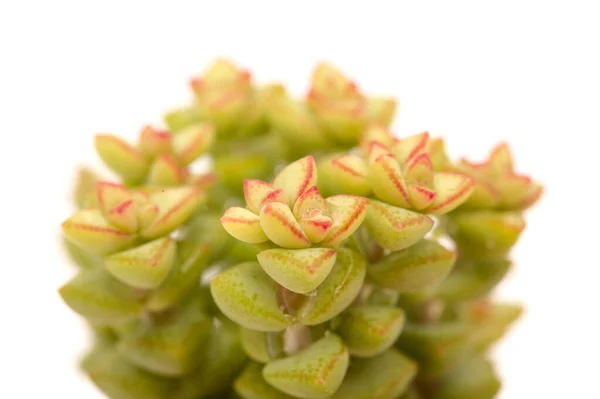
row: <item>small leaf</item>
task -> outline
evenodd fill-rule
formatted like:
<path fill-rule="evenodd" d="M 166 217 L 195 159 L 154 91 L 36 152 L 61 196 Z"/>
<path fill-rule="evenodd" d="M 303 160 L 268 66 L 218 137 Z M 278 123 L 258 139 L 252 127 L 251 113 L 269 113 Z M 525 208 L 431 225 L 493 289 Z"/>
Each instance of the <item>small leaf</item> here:
<path fill-rule="evenodd" d="M 507 143 L 500 143 L 491 150 L 487 163 L 489 168 L 493 171 L 495 175 L 504 175 L 508 174 L 512 172 L 514 168 L 513 158 L 509 147 Z"/>
<path fill-rule="evenodd" d="M 334 334 L 330 334 L 305 349 L 289 357 L 272 361 L 263 368 L 263 377 L 271 385 L 287 394 L 303 398 L 311 399 L 326 398 L 338 389 L 343 380 L 349 365 L 349 353 L 339 337 Z"/>
<path fill-rule="evenodd" d="M 416 363 L 396 350 L 392 349 L 377 356 L 365 359 L 357 358 L 353 359 L 345 379 L 338 391 L 330 399 L 394 399 L 407 390 L 409 384 L 414 378 L 417 371 L 417 367 Z"/>
<path fill-rule="evenodd" d="M 529 177 L 521 175 L 511 174 L 503 177 L 496 182 L 496 187 L 498 190 L 502 199 L 501 203 L 504 208 L 511 208 L 518 207 L 519 204 L 525 201 L 530 192 L 530 188 L 533 184 L 532 180 Z"/>
<path fill-rule="evenodd" d="M 500 194 L 496 187 L 482 179 L 474 179 L 474 185 L 472 193 L 464 203 L 465 207 L 474 208 L 494 208 L 499 204 L 501 199 Z"/>
<path fill-rule="evenodd" d="M 297 397 L 288 395 L 268 384 L 264 379 L 262 375 L 263 366 L 260 363 L 250 362 L 246 367 L 242 373 L 236 380 L 234 384 L 234 388 L 237 394 L 243 399 L 296 399 Z"/>
<path fill-rule="evenodd" d="M 476 357 L 462 365 L 460 368 L 450 375 L 441 383 L 436 391 L 436 398 L 443 399 L 462 399 L 466 398 L 493 399 L 500 389 L 501 384 L 490 362 L 480 357 Z"/>
<path fill-rule="evenodd" d="M 436 291 L 436 297 L 448 301 L 454 302 L 472 300 L 488 295 L 493 288 L 499 283 L 510 269 L 511 263 L 509 260 L 499 259 L 489 259 L 491 260 L 466 261 L 462 261 L 456 265 L 453 272 L 443 281 Z"/>
<path fill-rule="evenodd" d="M 390 253 L 380 261 L 369 268 L 369 279 L 380 286 L 396 290 L 400 292 L 417 293 L 433 290 L 446 278 L 453 266 L 456 259 L 456 254 L 434 241 L 423 239 L 408 248 Z"/>
<path fill-rule="evenodd" d="M 151 225 L 141 231 L 140 234 L 146 238 L 153 238 L 168 234 L 185 222 L 196 210 L 201 200 L 201 192 L 197 188 L 191 187 L 181 187 L 177 188 L 172 188 L 161 190 L 150 195 L 150 202 L 157 205 L 159 209 L 159 213 Z"/>
<path fill-rule="evenodd" d="M 474 181 L 469 177 L 462 174 L 451 172 L 441 172 L 434 175 L 434 187 L 437 195 L 434 201 L 426 210 L 429 213 L 439 215 L 447 213 L 454 209 L 466 201 L 473 190 L 474 186 Z"/>
<path fill-rule="evenodd" d="M 311 242 L 299 225 L 289 207 L 285 204 L 278 202 L 272 202 L 265 205 L 262 209 L 260 215 L 260 225 L 266 236 L 277 245 L 286 248 L 296 249 L 303 248 L 307 248 L 311 246 Z"/>
<path fill-rule="evenodd" d="M 203 123 L 193 126 L 187 127 L 179 131 L 177 135 L 173 138 L 173 149 L 177 159 L 181 165 L 187 165 L 191 163 L 206 151 L 212 144 L 215 134 L 213 126 L 207 123 Z"/>
<path fill-rule="evenodd" d="M 204 116 L 198 106 L 193 106 L 170 110 L 164 116 L 164 121 L 167 126 L 172 132 L 177 133 L 187 127 L 198 123 L 204 120 Z"/>
<path fill-rule="evenodd" d="M 367 99 L 367 108 L 366 112 L 368 120 L 386 126 L 390 125 L 394 117 L 395 111 L 396 113 L 397 103 L 394 98 L 376 97 L 371 97 Z"/>
<path fill-rule="evenodd" d="M 519 213 L 513 212 L 505 212 L 489 211 L 481 210 L 483 211 L 462 212 L 452 216 L 450 219 L 449 231 L 451 235 L 455 240 L 460 250 L 468 251 L 474 256 L 478 256 L 488 254 L 502 254 L 507 252 L 516 242 L 525 228 L 525 222 L 523 218 Z"/>
<path fill-rule="evenodd" d="M 367 213 L 369 202 L 367 198 L 349 195 L 335 195 L 326 199 L 329 206 L 329 212 L 330 216 L 333 220 L 333 224 L 322 244 L 324 245 L 337 247 L 340 244 L 357 230 L 365 219 Z"/>
<path fill-rule="evenodd" d="M 141 131 L 138 146 L 141 153 L 149 159 L 152 159 L 161 154 L 171 152 L 172 146 L 172 137 L 170 132 L 168 131 L 156 129 L 151 126 L 146 126 Z"/>
<path fill-rule="evenodd" d="M 298 249 L 297 250 L 281 249 L 272 249 L 260 252 L 257 257 L 257 260 L 268 275 L 280 284 L 291 291 L 303 294 L 310 292 L 319 286 L 329 274 L 333 267 L 336 259 L 336 251 L 332 249 L 320 248 Z"/>
<path fill-rule="evenodd" d="M 253 212 L 258 215 L 265 204 L 272 202 L 281 202 L 287 204 L 288 200 L 285 192 L 281 189 L 276 189 L 271 185 L 263 181 L 259 180 L 246 179 L 244 182 L 244 196 L 249 209 Z"/>
<path fill-rule="evenodd" d="M 111 277 L 103 268 L 94 268 L 92 269 L 83 269 L 76 277 L 60 288 L 59 292 L 62 298 L 72 310 L 93 322 L 103 324 L 111 324 L 120 323 L 137 318 L 143 307 L 143 301 L 132 288 Z"/>
<path fill-rule="evenodd" d="M 419 211 L 424 209 L 430 206 L 434 202 L 436 198 L 436 194 L 434 190 L 429 188 L 417 185 L 409 185 L 407 188 L 412 208 Z"/>
<path fill-rule="evenodd" d="M 303 193 L 296 201 L 293 206 L 293 212 L 294 216 L 298 219 L 302 218 L 305 214 L 310 213 L 315 210 L 323 213 L 327 214 L 328 210 L 328 205 L 325 199 L 324 199 L 316 186 L 312 186 Z"/>
<path fill-rule="evenodd" d="M 246 328 L 258 331 L 280 331 L 292 325 L 292 318 L 282 312 L 277 301 L 276 290 L 276 283 L 263 271 L 257 262 L 249 262 L 240 264 L 227 270 L 216 277 L 211 282 L 211 293 L 218 307 L 227 317 Z"/>
<path fill-rule="evenodd" d="M 79 211 L 73 215 L 62 224 L 62 229 L 67 238 L 91 253 L 98 255 L 106 255 L 121 250 L 130 246 L 135 240 L 135 236 L 129 233 L 120 230 L 110 225 L 103 216 L 100 210 L 96 209 L 85 209 Z"/>
<path fill-rule="evenodd" d="M 190 371 L 200 364 L 213 320 L 204 311 L 203 305 L 195 298 L 181 309 L 177 309 L 175 315 L 165 322 L 153 325 L 140 324 L 133 330 L 121 336 L 117 348 L 124 357 L 141 368 L 160 375 L 169 376 L 179 376 Z"/>
<path fill-rule="evenodd" d="M 310 188 L 316 185 L 317 181 L 317 171 L 315 161 L 312 156 L 307 156 L 292 163 L 285 167 L 275 178 L 273 186 L 278 189 L 280 188 L 284 190 L 288 198 L 290 207 L 294 204 L 300 195 Z"/>
<path fill-rule="evenodd" d="M 433 220 L 425 215 L 389 205 L 379 201 L 371 200 L 365 221 L 366 226 L 376 242 L 384 248 L 394 251 L 406 248 L 414 244 L 420 240 L 430 231 L 433 226 Z"/>
<path fill-rule="evenodd" d="M 369 163 L 369 177 L 373 191 L 377 198 L 389 204 L 404 208 L 410 208 L 410 200 L 408 195 L 407 186 L 399 164 L 393 156 L 389 155 L 381 155 Z"/>
<path fill-rule="evenodd" d="M 183 184 L 186 180 L 188 176 L 186 170 L 179 165 L 171 154 L 162 154 L 153 162 L 148 173 L 147 183 L 151 185 L 162 187 L 174 186 Z"/>
<path fill-rule="evenodd" d="M 369 195 L 372 191 L 368 176 L 369 171 L 366 162 L 359 156 L 352 154 L 346 154 L 333 158 L 330 162 L 330 169 L 332 173 L 331 179 L 335 179 L 335 184 L 339 186 L 341 192 L 354 195 L 363 196 Z"/>
<path fill-rule="evenodd" d="M 307 217 L 300 220 L 299 224 L 301 228 L 313 244 L 319 243 L 327 236 L 331 229 L 333 225 L 333 220 L 327 216 L 321 215 L 319 211 L 315 210 L 316 215 L 311 217 Z"/>
<path fill-rule="evenodd" d="M 344 341 L 348 348 L 351 355 L 359 357 L 370 357 L 378 355 L 390 348 L 397 339 L 401 332 L 404 325 L 405 317 L 404 313 L 400 308 L 390 307 L 363 306 L 349 309 L 344 313 L 342 322 L 336 331 Z"/>
<path fill-rule="evenodd" d="M 344 248 L 340 248 L 337 252 L 336 262 L 333 268 L 325 280 L 305 302 L 299 310 L 297 316 L 300 322 L 305 325 L 316 325 L 327 321 L 338 315 L 352 303 L 358 295 L 363 284 L 366 272 L 366 262 L 362 256 L 357 252 Z"/>
<path fill-rule="evenodd" d="M 264 242 L 268 240 L 268 238 L 263 231 L 261 225 L 259 216 L 246 209 L 237 207 L 228 208 L 220 220 L 225 230 L 235 238 L 241 241 L 254 244 Z"/>
<path fill-rule="evenodd" d="M 407 137 L 396 142 L 392 148 L 393 153 L 398 161 L 402 164 L 409 164 L 417 157 L 424 153 L 426 153 L 429 140 L 429 132 L 425 132 Z"/>
<path fill-rule="evenodd" d="M 176 246 L 174 241 L 167 237 L 163 237 L 140 246 L 109 256 L 105 261 L 105 265 L 107 269 L 115 278 L 133 287 L 144 289 L 153 289 L 157 287 L 164 281 L 174 264 L 176 257 Z"/>
<path fill-rule="evenodd" d="M 94 172 L 87 168 L 83 167 L 78 170 L 77 178 L 75 186 L 74 195 L 75 202 L 80 209 L 83 208 L 92 207 L 92 204 L 95 203 L 96 185 L 98 178 Z"/>
<path fill-rule="evenodd" d="M 148 168 L 148 164 L 144 156 L 135 148 L 115 135 L 101 134 L 95 136 L 95 147 L 100 157 L 106 164 L 109 168 L 122 177 L 127 180 L 136 181 L 142 180 L 146 175 Z"/>
<path fill-rule="evenodd" d="M 95 188 L 98 206 L 102 213 L 106 216 L 109 211 L 125 202 L 133 199 L 133 196 L 129 189 L 123 185 L 102 181 L 96 183 Z"/>
<path fill-rule="evenodd" d="M 433 169 L 437 172 L 444 171 L 450 169 L 451 163 L 446 153 L 445 144 L 442 138 L 430 138 L 427 145 L 427 152 L 432 163 Z"/>

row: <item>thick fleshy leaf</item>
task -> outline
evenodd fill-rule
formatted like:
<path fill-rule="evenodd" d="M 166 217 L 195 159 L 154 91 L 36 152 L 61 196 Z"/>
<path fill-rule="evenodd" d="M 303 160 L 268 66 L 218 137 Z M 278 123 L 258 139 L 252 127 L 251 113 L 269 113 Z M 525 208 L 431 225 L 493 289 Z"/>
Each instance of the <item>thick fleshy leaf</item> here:
<path fill-rule="evenodd" d="M 476 352 L 481 353 L 487 350 L 503 336 L 509 328 L 521 315 L 523 311 L 522 306 L 508 303 L 501 303 L 497 304 L 487 304 L 481 312 L 475 304 L 471 312 L 476 314 L 472 317 L 474 320 L 474 328 L 469 337 L 469 344 Z"/>
<path fill-rule="evenodd" d="M 143 155 L 150 159 L 152 159 L 161 154 L 171 152 L 172 148 L 172 134 L 168 131 L 156 129 L 151 126 L 145 126 L 141 131 L 138 144 L 138 148 Z"/>
<path fill-rule="evenodd" d="M 481 357 L 476 357 L 462 365 L 456 372 L 445 378 L 436 391 L 436 398 L 443 399 L 462 399 L 466 398 L 489 399 L 493 399 L 500 389 L 501 384 L 490 362 Z"/>
<path fill-rule="evenodd" d="M 86 358 L 83 364 L 83 370 L 96 386 L 110 398 L 121 399 L 172 399 L 175 387 L 175 381 L 171 379 L 158 376 L 155 374 L 147 372 L 133 365 L 126 360 L 113 348 L 108 348 L 104 349 L 98 349 Z"/>
<path fill-rule="evenodd" d="M 88 168 L 82 167 L 78 170 L 74 193 L 75 202 L 79 209 L 91 207 L 96 203 L 96 185 L 98 181 L 98 178 L 94 172 Z"/>
<path fill-rule="evenodd" d="M 448 170 L 450 168 L 451 164 L 446 152 L 444 140 L 440 138 L 430 138 L 427 144 L 427 152 L 432 163 L 433 169 L 437 172 Z"/>
<path fill-rule="evenodd" d="M 98 255 L 105 255 L 116 252 L 130 246 L 135 240 L 135 235 L 120 230 L 110 225 L 103 216 L 99 209 L 85 209 L 79 211 L 73 215 L 62 224 L 62 229 L 67 238 L 91 253 Z"/>
<path fill-rule="evenodd" d="M 176 245 L 174 241 L 167 237 L 163 237 L 140 246 L 109 256 L 105 261 L 105 265 L 108 271 L 117 279 L 133 287 L 144 289 L 153 289 L 159 286 L 165 279 L 169 273 L 175 262 L 176 256 Z"/>
<path fill-rule="evenodd" d="M 487 162 L 487 166 L 493 171 L 496 176 L 508 174 L 512 172 L 514 168 L 513 158 L 509 147 L 507 143 L 501 143 L 496 146 L 491 151 Z"/>
<path fill-rule="evenodd" d="M 297 250 L 283 249 L 272 249 L 260 252 L 257 257 L 258 261 L 267 274 L 281 285 L 293 292 L 304 294 L 313 290 L 319 286 L 330 273 L 335 263 L 336 257 L 336 251 L 333 249 L 321 248 L 298 249 Z"/>
<path fill-rule="evenodd" d="M 221 220 L 222 225 L 227 232 L 235 238 L 244 242 L 255 244 L 264 242 L 268 240 L 268 238 L 263 231 L 261 225 L 259 216 L 246 209 L 238 207 L 234 207 L 227 209 Z"/>
<path fill-rule="evenodd" d="M 119 184 L 102 181 L 96 183 L 95 189 L 97 200 L 98 208 L 102 211 L 105 216 L 110 210 L 123 203 L 133 199 L 133 196 L 129 189 L 123 185 Z"/>
<path fill-rule="evenodd" d="M 211 318 L 205 313 L 203 305 L 199 300 L 195 299 L 185 305 L 183 309 L 177 309 L 171 319 L 154 325 L 141 324 L 131 331 L 121 336 L 117 348 L 124 357 L 139 367 L 160 375 L 171 376 L 179 376 L 190 371 L 200 364 L 212 323 Z"/>
<path fill-rule="evenodd" d="M 369 180 L 376 197 L 385 202 L 403 208 L 410 208 L 410 200 L 408 195 L 407 186 L 399 164 L 393 156 L 389 155 L 381 155 L 369 163 Z"/>
<path fill-rule="evenodd" d="M 312 243 L 318 243 L 322 241 L 327 236 L 331 229 L 333 225 L 333 221 L 330 217 L 322 215 L 318 210 L 313 211 L 315 216 L 306 217 L 300 220 L 299 223 L 300 226 Z"/>
<path fill-rule="evenodd" d="M 316 325 L 332 319 L 339 314 L 351 304 L 357 297 L 363 284 L 366 272 L 366 260 L 358 253 L 349 249 L 342 248 L 337 251 L 336 263 L 326 279 L 304 303 L 298 312 L 297 318 L 302 324 L 309 325 Z"/>
<path fill-rule="evenodd" d="M 180 166 L 171 154 L 162 154 L 152 164 L 149 170 L 147 180 L 147 184 L 163 187 L 174 186 L 183 184 L 186 180 L 188 176 L 186 170 Z"/>
<path fill-rule="evenodd" d="M 455 269 L 441 284 L 436 290 L 436 297 L 452 302 L 472 300 L 489 294 L 492 289 L 500 282 L 510 269 L 511 263 L 509 260 L 501 259 L 492 259 L 485 261 L 462 261 L 456 265 Z"/>
<path fill-rule="evenodd" d="M 246 367 L 240 376 L 236 380 L 234 384 L 235 392 L 243 399 L 297 399 L 297 397 L 288 395 L 268 384 L 263 378 L 262 373 L 263 365 L 251 361 Z"/>
<path fill-rule="evenodd" d="M 217 305 L 227 317 L 246 328 L 258 331 L 282 331 L 293 323 L 292 317 L 283 313 L 277 300 L 276 291 L 276 283 L 264 272 L 259 264 L 255 262 L 249 262 L 240 264 L 227 270 L 216 277 L 211 282 L 211 293 Z"/>
<path fill-rule="evenodd" d="M 138 226 L 138 216 L 136 212 L 135 200 L 131 199 L 121 203 L 108 211 L 105 216 L 108 222 L 121 230 L 131 233 L 137 232 Z"/>
<path fill-rule="evenodd" d="M 263 181 L 259 180 L 246 179 L 244 182 L 244 195 L 248 208 L 253 212 L 258 215 L 265 204 L 272 202 L 281 202 L 287 204 L 288 200 L 285 192 L 281 189 L 276 189 L 271 185 Z"/>
<path fill-rule="evenodd" d="M 464 203 L 465 207 L 474 208 L 494 208 L 500 203 L 501 199 L 500 194 L 496 187 L 484 180 L 480 179 L 474 179 L 475 183 L 471 194 Z"/>
<path fill-rule="evenodd" d="M 396 207 L 383 203 L 379 201 L 371 200 L 365 220 L 365 223 L 370 233 L 378 244 L 384 248 L 394 251 L 406 248 L 414 244 L 420 240 L 430 231 L 433 226 L 433 221 L 431 218 L 419 213 Z"/>
<path fill-rule="evenodd" d="M 402 164 L 408 164 L 418 156 L 426 152 L 429 139 L 429 135 L 427 131 L 422 133 L 407 137 L 398 141 L 393 145 L 392 150 L 397 160 Z"/>
<path fill-rule="evenodd" d="M 412 209 L 419 211 L 424 209 L 431 205 L 435 201 L 436 195 L 434 190 L 427 187 L 416 185 L 408 185 L 407 189 L 410 199 Z"/>
<path fill-rule="evenodd" d="M 358 358 L 352 359 L 351 364 L 343 383 L 331 399 L 395 399 L 406 390 L 409 384 L 415 377 L 417 370 L 417 366 L 415 362 L 394 349 L 391 349 L 377 356 L 364 359 Z"/>
<path fill-rule="evenodd" d="M 451 270 L 456 259 L 456 254 L 432 240 L 423 239 L 408 248 L 390 253 L 377 263 L 370 266 L 368 271 L 369 279 L 380 286 L 396 290 L 400 292 L 416 293 L 433 290 L 444 280 Z"/>
<path fill-rule="evenodd" d="M 301 195 L 300 195 L 292 207 L 294 216 L 298 219 L 302 218 L 305 215 L 314 211 L 318 211 L 327 215 L 328 211 L 328 205 L 325 199 L 324 199 L 316 186 L 313 186 L 308 189 Z"/>
<path fill-rule="evenodd" d="M 265 366 L 262 373 L 266 381 L 271 385 L 287 394 L 302 398 L 313 399 L 326 398 L 334 393 L 341 385 L 349 365 L 349 353 L 340 338 L 334 334 L 330 334 L 305 349 L 289 357 L 272 361 Z"/>
<path fill-rule="evenodd" d="M 147 203 L 140 205 L 137 210 L 137 223 L 139 230 L 143 230 L 148 228 L 156 219 L 160 211 L 158 205 L 147 202 Z"/>
<path fill-rule="evenodd" d="M 105 134 L 100 134 L 95 136 L 95 148 L 100 157 L 110 169 L 127 180 L 134 181 L 141 181 L 145 176 L 148 169 L 148 164 L 142 153 L 132 146 L 118 137 L 113 135 Z"/>
<path fill-rule="evenodd" d="M 338 246 L 358 229 L 364 220 L 367 214 L 369 202 L 367 198 L 349 195 L 335 195 L 326 199 L 329 206 L 329 215 L 333 220 L 333 224 L 322 244 L 329 246 Z"/>
<path fill-rule="evenodd" d="M 366 152 L 368 162 L 369 164 L 373 162 L 378 158 L 383 155 L 389 156 L 395 158 L 391 151 L 389 146 L 381 142 L 377 141 L 368 141 L 367 154 Z"/>
<path fill-rule="evenodd" d="M 259 363 L 266 363 L 275 358 L 283 354 L 283 334 L 279 333 L 255 331 L 243 328 L 241 330 L 241 342 L 245 352 L 250 358 Z"/>
<path fill-rule="evenodd" d="M 381 124 L 373 124 L 366 129 L 362 134 L 361 141 L 360 139 L 361 148 L 364 154 L 369 154 L 369 148 L 372 142 L 377 142 L 381 145 L 388 148 L 394 144 L 395 140 L 393 135 L 386 127 Z"/>
<path fill-rule="evenodd" d="M 278 189 L 283 189 L 287 195 L 290 207 L 294 204 L 300 195 L 310 188 L 316 185 L 317 181 L 317 170 L 314 158 L 311 156 L 307 156 L 292 163 L 285 167 L 274 179 L 273 186 Z"/>
<path fill-rule="evenodd" d="M 181 379 L 177 393 L 168 399 L 193 399 L 204 398 L 214 394 L 214 398 L 222 398 L 229 389 L 247 361 L 239 340 L 239 328 L 228 320 L 214 319 L 209 338 L 204 350 L 198 360 L 199 366 Z"/>
<path fill-rule="evenodd" d="M 434 201 L 426 210 L 429 213 L 439 215 L 447 213 L 454 209 L 466 201 L 474 188 L 474 180 L 463 174 L 451 172 L 441 172 L 434 175 L 434 187 L 437 195 Z"/>
<path fill-rule="evenodd" d="M 169 274 L 162 284 L 152 292 L 146 305 L 149 310 L 156 312 L 162 311 L 174 305 L 190 291 L 193 287 L 197 285 L 203 271 L 209 264 L 211 257 L 218 244 L 210 242 L 209 240 L 199 242 L 189 239 L 177 243 L 177 261 Z"/>
<path fill-rule="evenodd" d="M 183 165 L 187 165 L 194 161 L 210 147 L 214 139 L 214 128 L 209 123 L 203 123 L 193 126 L 187 127 L 179 131 L 173 138 L 173 150 L 179 163 Z"/>
<path fill-rule="evenodd" d="M 173 133 L 177 133 L 185 128 L 203 121 L 205 117 L 202 112 L 203 111 L 194 105 L 192 106 L 169 110 L 164 116 L 164 120 L 166 125 Z"/>
<path fill-rule="evenodd" d="M 469 251 L 473 256 L 498 253 L 502 254 L 509 250 L 517 241 L 525 227 L 525 222 L 522 216 L 516 212 L 505 212 L 489 211 L 481 210 L 483 211 L 462 212 L 452 216 L 450 219 L 449 232 L 455 240 L 460 250 Z"/>
<path fill-rule="evenodd" d="M 529 177 L 521 175 L 509 174 L 498 180 L 496 186 L 502 199 L 501 204 L 504 207 L 509 209 L 517 207 L 521 203 L 525 201 L 529 194 L 530 188 L 533 184 L 533 182 Z"/>
<path fill-rule="evenodd" d="M 353 356 L 362 357 L 370 357 L 378 355 L 390 348 L 396 340 L 400 334 L 404 325 L 405 317 L 403 310 L 395 307 L 363 306 L 349 309 L 344 313 L 342 322 L 336 331 L 344 341 Z"/>
<path fill-rule="evenodd" d="M 86 268 L 101 267 L 103 263 L 103 259 L 102 258 L 87 251 L 77 245 L 66 237 L 63 237 L 62 243 L 65 250 L 69 257 L 75 264 L 81 268 Z"/>
<path fill-rule="evenodd" d="M 359 156 L 352 154 L 346 154 L 333 158 L 330 162 L 330 166 L 332 174 L 331 179 L 335 179 L 335 184 L 339 186 L 341 192 L 354 195 L 363 196 L 368 196 L 371 192 L 371 186 L 368 176 L 369 172 L 367 163 Z"/>
<path fill-rule="evenodd" d="M 311 246 L 311 242 L 299 225 L 288 205 L 278 202 L 272 202 L 267 204 L 261 209 L 260 218 L 260 225 L 266 236 L 277 245 L 286 248 L 298 249 L 301 248 L 307 248 Z"/>
<path fill-rule="evenodd" d="M 404 165 L 403 175 L 409 184 L 416 184 L 430 187 L 433 183 L 433 166 L 427 153 L 422 153 L 412 158 L 408 163 Z"/>
<path fill-rule="evenodd" d="M 201 200 L 201 191 L 194 187 L 179 187 L 166 189 L 155 192 L 150 195 L 150 202 L 158 206 L 159 212 L 152 224 L 139 233 L 146 238 L 155 238 L 169 233 L 185 222 L 196 210 Z"/>
<path fill-rule="evenodd" d="M 390 125 L 394 117 L 395 111 L 396 113 L 397 103 L 394 98 L 380 97 L 372 97 L 367 99 L 366 107 L 367 106 L 366 112 L 368 120 L 372 122 L 386 126 Z"/>
<path fill-rule="evenodd" d="M 72 310 L 89 320 L 101 324 L 112 324 L 121 323 L 136 318 L 143 309 L 143 299 L 136 293 L 134 289 L 116 280 L 102 268 L 82 269 L 76 277 L 60 288 L 59 292 L 62 298 Z"/>

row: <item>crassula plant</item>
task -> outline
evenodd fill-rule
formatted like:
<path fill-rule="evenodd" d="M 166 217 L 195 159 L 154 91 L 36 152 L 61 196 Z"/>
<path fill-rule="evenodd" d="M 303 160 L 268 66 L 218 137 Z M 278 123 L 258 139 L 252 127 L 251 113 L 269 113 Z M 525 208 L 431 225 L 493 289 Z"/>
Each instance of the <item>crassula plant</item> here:
<path fill-rule="evenodd" d="M 489 359 L 489 349 L 521 314 L 521 306 L 493 301 L 492 292 L 511 267 L 510 251 L 525 227 L 524 213 L 543 193 L 540 184 L 516 172 L 507 144 L 495 146 L 486 162 L 453 161 L 447 156 L 443 140 L 425 132 L 399 138 L 388 130 L 397 104 L 393 98 L 368 96 L 331 65 L 322 64 L 315 68 L 306 98 L 292 98 L 280 84 L 256 85 L 250 73 L 225 60 L 217 60 L 202 76 L 192 79 L 193 103 L 166 113 L 164 126 L 143 126 L 135 144 L 110 134 L 97 134 L 95 144 L 99 157 L 118 178 L 108 179 L 82 168 L 75 192 L 76 212 L 62 224 L 67 252 L 79 267 L 76 276 L 59 289 L 65 303 L 86 320 L 96 339 L 80 366 L 99 389 L 112 399 L 198 399 L 202 398 L 281 399 L 297 398 L 316 399 L 488 399 L 495 396 L 501 384 Z M 196 174 L 194 161 L 209 158 L 210 169 Z"/>

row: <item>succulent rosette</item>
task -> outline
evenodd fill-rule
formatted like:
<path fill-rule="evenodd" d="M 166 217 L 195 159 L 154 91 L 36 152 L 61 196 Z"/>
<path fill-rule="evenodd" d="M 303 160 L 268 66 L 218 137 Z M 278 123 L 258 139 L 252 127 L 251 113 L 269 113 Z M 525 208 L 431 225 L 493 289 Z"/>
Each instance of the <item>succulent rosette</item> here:
<path fill-rule="evenodd" d="M 396 108 L 395 99 L 368 95 L 333 66 L 322 62 L 312 72 L 307 97 L 295 99 L 279 84 L 255 85 L 249 71 L 221 58 L 192 80 L 193 104 L 165 114 L 167 129 L 145 126 L 134 144 L 109 134 L 96 135 L 95 144 L 99 157 L 120 179 L 119 183 L 108 182 L 86 167 L 80 170 L 74 194 L 77 211 L 61 224 L 68 254 L 79 267 L 75 276 L 58 290 L 67 305 L 86 320 L 94 336 L 94 348 L 80 364 L 89 377 L 110 399 L 493 399 L 501 385 L 487 354 L 521 314 L 521 306 L 493 300 L 494 290 L 513 266 L 509 253 L 525 229 L 525 212 L 542 196 L 542 185 L 516 171 L 507 144 L 498 145 L 484 162 L 454 161 L 446 154 L 444 141 L 425 132 L 407 137 L 395 137 L 388 128 Z M 194 161 L 209 157 L 210 169 L 200 175 L 192 172 Z"/>

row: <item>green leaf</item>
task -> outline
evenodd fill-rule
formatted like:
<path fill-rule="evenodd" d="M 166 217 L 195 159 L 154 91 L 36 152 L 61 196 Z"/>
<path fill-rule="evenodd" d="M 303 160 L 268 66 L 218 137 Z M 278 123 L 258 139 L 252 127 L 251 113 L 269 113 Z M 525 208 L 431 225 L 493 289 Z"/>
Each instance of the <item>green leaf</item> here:
<path fill-rule="evenodd" d="M 204 305 L 201 298 L 195 298 L 181 309 L 175 310 L 175 314 L 165 321 L 157 321 L 153 323 L 146 323 L 142 322 L 132 331 L 122 336 L 117 347 L 121 354 L 131 362 L 142 368 L 160 375 L 171 376 L 178 376 L 190 371 L 198 365 L 206 344 L 212 323 L 211 319 L 205 312 Z"/>
<path fill-rule="evenodd" d="M 413 361 L 396 350 L 390 349 L 379 355 L 374 357 L 363 359 L 352 359 L 351 365 L 344 381 L 339 390 L 330 399 L 395 399 L 407 389 L 408 385 L 416 375 L 417 369 L 417 364 Z"/>
<path fill-rule="evenodd" d="M 336 331 L 344 341 L 353 356 L 362 357 L 370 357 L 378 355 L 382 353 L 392 346 L 399 336 L 404 325 L 405 317 L 404 313 L 400 308 L 389 307 L 363 306 L 349 309 L 342 315 L 343 320 Z"/>
<path fill-rule="evenodd" d="M 396 290 L 400 292 L 416 293 L 433 290 L 440 284 L 449 273 L 453 266 L 456 258 L 456 254 L 434 241 L 425 239 L 403 250 L 392 252 L 377 263 L 369 267 L 368 274 L 369 279 L 380 286 Z"/>
<path fill-rule="evenodd" d="M 332 270 L 324 281 L 311 295 L 299 310 L 297 316 L 300 323 L 307 325 L 314 325 L 322 323 L 331 319 L 339 314 L 351 304 L 356 298 L 360 291 L 363 284 L 366 272 L 366 262 L 360 254 L 354 251 L 344 248 L 338 250 L 336 262 Z"/>
<path fill-rule="evenodd" d="M 82 269 L 76 277 L 60 288 L 59 292 L 62 298 L 70 308 L 90 321 L 100 324 L 118 324 L 136 318 L 143 309 L 143 297 L 132 288 L 115 279 L 102 268 Z"/>
<path fill-rule="evenodd" d="M 280 333 L 265 332 L 250 330 L 245 328 L 241 328 L 241 342 L 245 352 L 250 358 L 259 363 L 265 363 L 277 357 L 283 353 L 283 335 Z"/>
<path fill-rule="evenodd" d="M 276 283 L 264 272 L 259 264 L 255 262 L 246 262 L 233 267 L 220 274 L 211 281 L 211 293 L 219 309 L 230 319 L 247 328 L 259 331 L 280 331 L 290 326 L 293 321 L 292 317 L 283 313 L 277 300 L 276 291 Z"/>
<path fill-rule="evenodd" d="M 329 275 L 336 261 L 336 250 L 328 248 L 311 248 L 298 250 L 282 249 L 272 249 L 263 251 L 258 254 L 257 259 L 265 272 L 272 278 L 280 284 L 291 291 L 303 294 L 307 293 L 317 288 L 325 279 Z"/>
<path fill-rule="evenodd" d="M 494 398 L 500 389 L 500 382 L 490 362 L 483 358 L 477 357 L 462 365 L 460 369 L 455 372 L 440 385 L 435 395 L 435 399 L 462 399 L 466 398 L 481 399 L 490 399 Z"/>
<path fill-rule="evenodd" d="M 288 395 L 268 384 L 263 378 L 262 373 L 263 365 L 251 361 L 246 367 L 240 376 L 236 380 L 234 383 L 234 390 L 240 395 L 242 399 L 295 399 L 296 397 Z"/>
<path fill-rule="evenodd" d="M 344 379 L 349 363 L 349 353 L 340 338 L 334 334 L 330 334 L 305 349 L 291 356 L 269 362 L 263 369 L 263 377 L 271 385 L 287 394 L 308 399 L 326 398 L 337 390 Z"/>
<path fill-rule="evenodd" d="M 142 289 L 153 289 L 157 287 L 165 280 L 176 260 L 176 245 L 174 241 L 167 237 L 158 239 L 126 251 L 114 254 L 105 259 L 105 265 L 108 271 L 117 279 L 131 286 Z"/>
<path fill-rule="evenodd" d="M 496 259 L 473 261 L 460 261 L 449 276 L 443 281 L 436 291 L 436 297 L 448 301 L 456 302 L 476 299 L 487 295 L 503 278 L 510 269 L 511 264 L 510 260 Z"/>
<path fill-rule="evenodd" d="M 420 240 L 430 231 L 433 226 L 433 220 L 427 216 L 419 213 L 396 207 L 375 200 L 371 200 L 365 221 L 366 226 L 376 242 L 384 248 L 393 251 L 404 249 L 414 244 Z"/>

